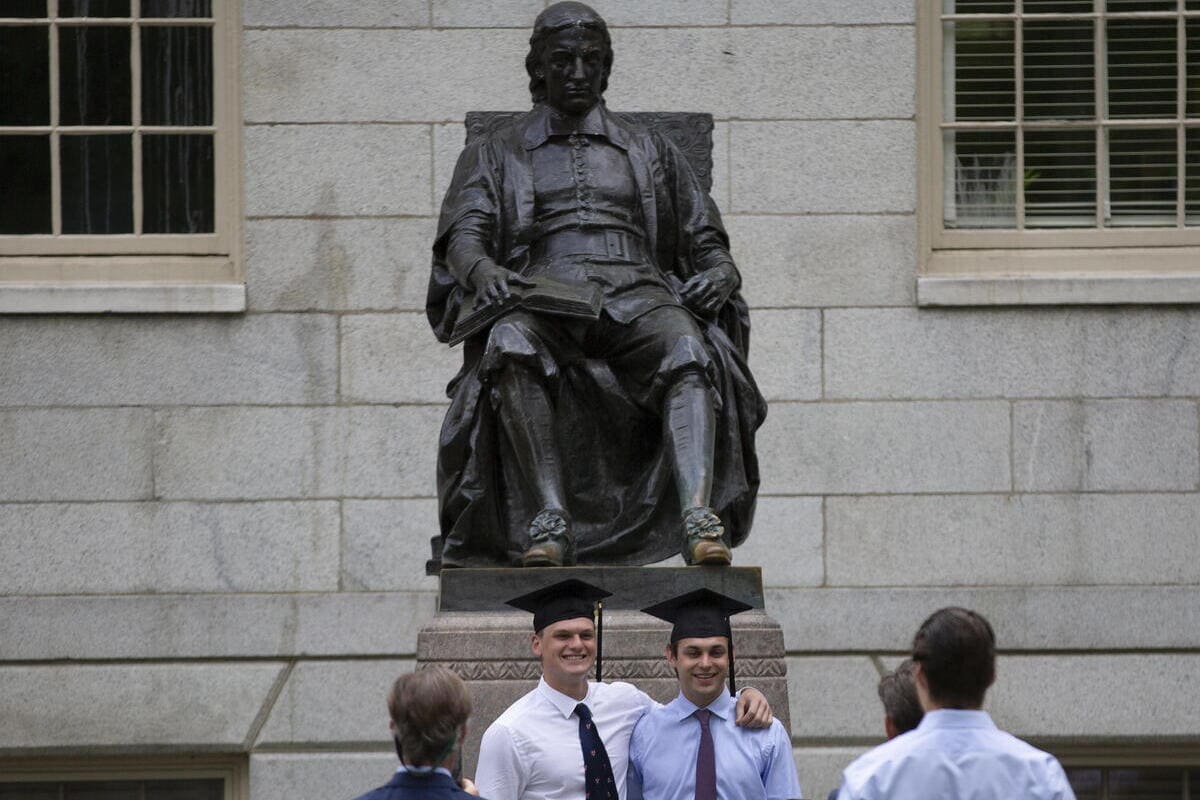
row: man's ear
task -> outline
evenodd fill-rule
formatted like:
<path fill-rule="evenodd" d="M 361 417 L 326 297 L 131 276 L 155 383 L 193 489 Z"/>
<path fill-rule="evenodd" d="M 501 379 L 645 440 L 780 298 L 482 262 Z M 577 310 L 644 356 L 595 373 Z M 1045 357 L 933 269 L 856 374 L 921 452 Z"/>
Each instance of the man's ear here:
<path fill-rule="evenodd" d="M 668 644 L 664 649 L 664 655 L 673 670 L 676 666 L 676 657 L 672 650 L 672 647 Z"/>
<path fill-rule="evenodd" d="M 542 653 L 541 640 L 540 636 L 536 633 L 531 635 L 531 648 L 534 655 L 540 659 Z"/>
<path fill-rule="evenodd" d="M 884 726 L 886 738 L 890 740 L 896 737 L 899 733 L 893 720 L 890 716 L 885 715 L 884 720 Z"/>

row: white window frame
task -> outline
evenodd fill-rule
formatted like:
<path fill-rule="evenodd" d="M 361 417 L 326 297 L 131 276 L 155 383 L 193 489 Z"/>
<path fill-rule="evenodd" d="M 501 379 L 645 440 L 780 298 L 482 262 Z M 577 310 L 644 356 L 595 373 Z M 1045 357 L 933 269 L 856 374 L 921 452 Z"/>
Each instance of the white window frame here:
<path fill-rule="evenodd" d="M 1200 226 L 1182 230 L 1165 228 L 978 230 L 944 228 L 943 220 L 944 129 L 955 124 L 943 122 L 943 51 L 942 0 L 918 0 L 918 64 L 919 196 L 918 200 L 919 258 L 917 301 L 919 306 L 960 306 L 1153 303 L 1200 303 Z M 1018 192 L 1018 219 L 1023 200 Z M 1178 194 L 1184 193 L 1181 179 Z"/>
<path fill-rule="evenodd" d="M 247 800 L 249 793 L 248 771 L 245 757 L 195 756 L 194 757 L 156 758 L 119 757 L 109 758 L 59 758 L 0 761 L 0 783 L 53 782 L 108 782 L 131 781 L 223 779 L 225 788 L 223 800 Z"/>
<path fill-rule="evenodd" d="M 113 133 L 131 132 L 136 128 L 156 133 L 212 133 L 214 138 L 214 232 L 210 234 L 0 235 L 0 313 L 195 312 L 243 312 L 247 306 L 242 260 L 242 163 L 240 94 L 240 0 L 212 0 L 212 21 L 173 21 L 169 24 L 212 26 L 213 34 L 213 126 L 186 128 L 140 126 L 140 39 L 138 18 L 93 18 L 86 24 L 131 26 L 132 116 L 132 126 L 96 128 L 96 132 Z M 52 137 L 52 211 L 58 231 L 61 211 L 57 137 Z M 50 78 L 51 126 L 20 126 L 34 133 L 52 133 L 58 121 L 58 82 Z M 140 137 L 135 135 L 133 155 L 134 203 L 139 206 L 142 200 Z M 81 24 L 51 22 L 50 61 L 58 59 L 57 28 Z M 25 19 L 4 19 L 5 24 L 44 24 Z M 47 6 L 53 14 L 57 1 Z M 73 132 L 88 130 L 74 125 Z"/>

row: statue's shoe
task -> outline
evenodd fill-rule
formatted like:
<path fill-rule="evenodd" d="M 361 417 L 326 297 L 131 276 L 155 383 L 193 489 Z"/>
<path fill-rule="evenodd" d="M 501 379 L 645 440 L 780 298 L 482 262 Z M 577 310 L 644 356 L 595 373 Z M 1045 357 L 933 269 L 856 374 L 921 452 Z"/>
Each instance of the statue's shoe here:
<path fill-rule="evenodd" d="M 529 527 L 530 545 L 523 553 L 521 559 L 523 567 L 533 567 L 570 566 L 575 563 L 575 549 L 570 530 L 570 522 L 565 512 L 552 509 L 545 509 L 534 518 Z"/>
<path fill-rule="evenodd" d="M 729 566 L 732 561 L 732 552 L 724 541 L 725 529 L 720 519 L 710 507 L 696 507 L 687 510 L 683 516 L 683 522 L 685 541 L 682 551 L 685 561 L 690 565 L 706 565 Z"/>

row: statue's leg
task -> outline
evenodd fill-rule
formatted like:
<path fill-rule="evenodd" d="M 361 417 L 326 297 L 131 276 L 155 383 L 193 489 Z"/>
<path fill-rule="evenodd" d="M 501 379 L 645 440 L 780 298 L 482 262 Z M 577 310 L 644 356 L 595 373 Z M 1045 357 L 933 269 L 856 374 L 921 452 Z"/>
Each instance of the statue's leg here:
<path fill-rule="evenodd" d="M 710 505 L 714 467 L 717 397 L 709 379 L 713 365 L 696 321 L 683 309 L 671 306 L 656 308 L 624 326 L 609 357 L 610 363 L 631 374 L 648 389 L 651 401 L 661 409 L 665 445 L 669 450 L 682 515 L 684 541 L 681 549 L 687 563 L 731 564 L 731 552 L 725 540 L 725 528 Z"/>
<path fill-rule="evenodd" d="M 708 507 L 711 495 L 716 423 L 712 392 L 705 377 L 698 372 L 687 372 L 680 375 L 668 390 L 664 402 L 664 431 L 670 446 L 681 509 Z"/>
<path fill-rule="evenodd" d="M 557 368 L 545 340 L 548 324 L 541 318 L 518 312 L 499 320 L 490 332 L 486 356 L 499 422 L 509 441 L 518 471 L 541 510 L 529 524 L 530 545 L 524 549 L 522 560 L 525 566 L 556 566 L 574 563 L 574 545 L 571 534 L 560 452 L 554 433 L 555 413 L 548 388 L 548 374 L 554 374 Z"/>

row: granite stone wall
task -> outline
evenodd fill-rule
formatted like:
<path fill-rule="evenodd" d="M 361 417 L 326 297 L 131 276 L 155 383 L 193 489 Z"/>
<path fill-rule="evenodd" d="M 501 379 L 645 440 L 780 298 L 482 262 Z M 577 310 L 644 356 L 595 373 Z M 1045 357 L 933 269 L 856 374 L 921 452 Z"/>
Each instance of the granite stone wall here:
<path fill-rule="evenodd" d="M 392 763 L 382 697 L 391 678 L 412 665 L 417 629 L 434 611 L 436 582 L 422 573 L 435 522 L 435 436 L 459 356 L 432 339 L 422 310 L 434 216 L 462 141 L 466 111 L 528 107 L 523 61 L 530 24 L 543 0 L 242 0 L 247 311 L 245 315 L 0 317 L 0 755 L 226 752 L 248 754 L 251 799 L 349 796 L 384 781 Z M 714 196 L 724 213 L 753 312 L 752 363 L 772 410 L 760 437 L 764 489 L 757 527 L 735 562 L 763 565 L 770 613 L 782 623 L 788 643 L 794 748 L 807 794 L 823 798 L 845 763 L 883 736 L 874 683 L 901 656 L 923 616 L 949 602 L 975 606 L 993 619 L 1004 651 L 990 707 L 1000 725 L 1063 752 L 1087 743 L 1146 748 L 1163 741 L 1198 743 L 1200 656 L 1200 311 L 1188 307 L 916 309 L 916 10 L 913 0 L 596 0 L 612 27 L 616 61 L 608 95 L 615 110 L 707 110 L 716 116 Z"/>

